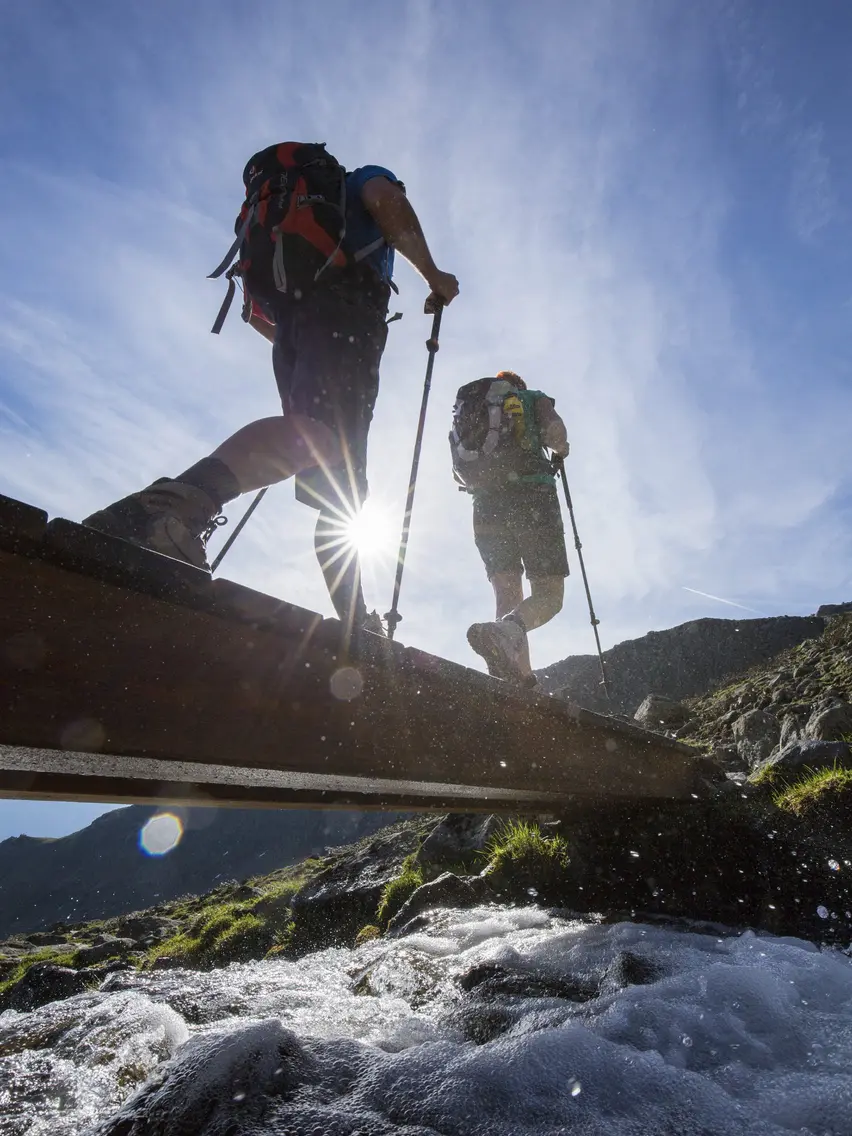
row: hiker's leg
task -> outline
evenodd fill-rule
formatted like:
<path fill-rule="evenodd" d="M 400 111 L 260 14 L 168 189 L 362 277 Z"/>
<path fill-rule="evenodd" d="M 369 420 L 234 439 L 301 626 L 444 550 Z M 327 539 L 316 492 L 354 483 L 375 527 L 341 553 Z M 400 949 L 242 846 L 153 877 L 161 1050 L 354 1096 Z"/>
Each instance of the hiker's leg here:
<path fill-rule="evenodd" d="M 511 611 L 511 615 L 519 621 L 527 632 L 546 624 L 561 611 L 564 595 L 564 576 L 552 576 L 550 577 L 537 577 L 530 580 L 531 595 L 523 600 Z"/>
<path fill-rule="evenodd" d="M 523 589 L 523 579 L 520 571 L 512 573 L 504 572 L 497 572 L 490 578 L 495 596 L 496 616 L 498 620 L 503 619 L 506 615 L 519 609 L 524 602 Z M 528 645 L 525 640 L 518 656 L 518 667 L 522 674 L 527 675 L 532 671 Z"/>
<path fill-rule="evenodd" d="M 340 443 L 334 431 L 324 423 L 300 414 L 287 414 L 256 421 L 242 428 L 220 445 L 209 457 L 225 465 L 231 472 L 241 493 L 250 491 L 274 484 L 311 467 L 335 468 L 341 461 Z"/>
<path fill-rule="evenodd" d="M 334 452 L 323 450 L 322 459 L 305 466 L 295 485 L 297 500 L 319 510 L 315 534 L 315 552 L 336 613 L 346 625 L 361 627 L 366 616 L 357 551 L 349 536 L 348 525 L 360 509 L 368 493 L 366 471 L 368 434 L 379 386 L 379 366 L 387 335 L 383 313 L 352 296 L 318 293 L 299 310 L 293 322 L 291 339 L 277 344 L 276 374 L 283 404 L 296 414 L 309 416 L 315 423 L 323 423 L 336 444 Z"/>
<path fill-rule="evenodd" d="M 330 596 L 338 617 L 349 629 L 363 626 L 367 613 L 361 585 L 360 563 L 356 546 L 350 541 L 345 524 L 337 513 L 322 508 L 318 514 L 314 540 L 315 551 Z"/>

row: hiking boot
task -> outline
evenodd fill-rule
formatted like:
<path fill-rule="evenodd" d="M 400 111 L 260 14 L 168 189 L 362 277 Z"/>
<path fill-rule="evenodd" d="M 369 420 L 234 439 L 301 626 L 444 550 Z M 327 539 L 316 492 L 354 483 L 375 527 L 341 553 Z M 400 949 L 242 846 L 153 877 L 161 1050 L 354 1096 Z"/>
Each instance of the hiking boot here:
<path fill-rule="evenodd" d="M 205 545 L 215 517 L 219 510 L 212 498 L 194 486 L 163 478 L 141 491 L 124 498 L 86 518 L 82 523 L 109 536 L 116 537 L 189 564 L 205 571 L 210 572 Z"/>
<path fill-rule="evenodd" d="M 386 639 L 387 635 L 381 617 L 377 611 L 375 610 L 368 613 L 362 625 L 362 629 Z"/>
<path fill-rule="evenodd" d="M 525 632 L 514 620 L 500 620 L 474 624 L 468 629 L 467 638 L 472 649 L 484 659 L 490 675 L 503 679 L 517 680 L 524 677 L 520 667 L 520 662 L 526 640 Z"/>

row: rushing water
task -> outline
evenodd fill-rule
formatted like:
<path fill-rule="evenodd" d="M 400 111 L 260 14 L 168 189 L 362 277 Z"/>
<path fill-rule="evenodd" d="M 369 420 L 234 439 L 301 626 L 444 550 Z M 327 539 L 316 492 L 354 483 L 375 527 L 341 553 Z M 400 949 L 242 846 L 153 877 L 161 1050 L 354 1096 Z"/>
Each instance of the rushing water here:
<path fill-rule="evenodd" d="M 114 1130 L 128 1136 L 261 1136 L 365 1136 L 447 1134 L 460 1136 L 681 1134 L 800 1133 L 839 1136 L 852 1134 L 852 966 L 844 955 L 792 939 L 690 932 L 634 924 L 596 925 L 555 918 L 536 909 L 482 909 L 436 913 L 427 929 L 398 940 L 320 952 L 298 962 L 261 961 L 204 974 L 184 971 L 112 974 L 102 988 L 25 1014 L 0 1015 L 0 1133 L 4 1136 L 77 1136 L 125 1108 L 137 1121 Z"/>

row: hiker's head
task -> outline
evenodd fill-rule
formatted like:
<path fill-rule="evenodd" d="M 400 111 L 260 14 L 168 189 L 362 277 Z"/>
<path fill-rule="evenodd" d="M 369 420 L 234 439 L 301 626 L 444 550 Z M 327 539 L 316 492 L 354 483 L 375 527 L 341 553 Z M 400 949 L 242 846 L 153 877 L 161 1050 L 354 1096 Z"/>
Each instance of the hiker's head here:
<path fill-rule="evenodd" d="M 516 373 L 508 370 L 498 371 L 496 377 L 508 382 L 517 389 L 523 390 L 527 389 L 526 384 L 522 378 Z"/>

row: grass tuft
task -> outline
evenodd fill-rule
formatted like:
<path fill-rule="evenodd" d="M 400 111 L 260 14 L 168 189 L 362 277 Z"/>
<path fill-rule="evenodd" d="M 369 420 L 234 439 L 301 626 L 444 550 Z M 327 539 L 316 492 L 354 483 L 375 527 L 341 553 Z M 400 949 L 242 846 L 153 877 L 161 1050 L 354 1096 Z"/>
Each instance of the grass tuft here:
<path fill-rule="evenodd" d="M 852 788 L 852 770 L 841 767 L 835 763 L 834 767 L 806 771 L 806 775 L 792 784 L 786 786 L 773 797 L 775 806 L 800 817 L 818 803 L 827 803 L 832 797 L 843 793 Z"/>
<path fill-rule="evenodd" d="M 491 839 L 485 853 L 488 858 L 490 871 L 498 873 L 522 870 L 526 874 L 538 868 L 548 870 L 567 868 L 570 862 L 569 846 L 562 836 L 544 836 L 537 824 L 519 820 L 510 822 Z"/>
<path fill-rule="evenodd" d="M 413 892 L 425 882 L 423 867 L 415 862 L 416 853 L 412 853 L 402 862 L 400 875 L 391 880 L 383 890 L 376 914 L 377 923 L 382 927 L 398 912 Z"/>

